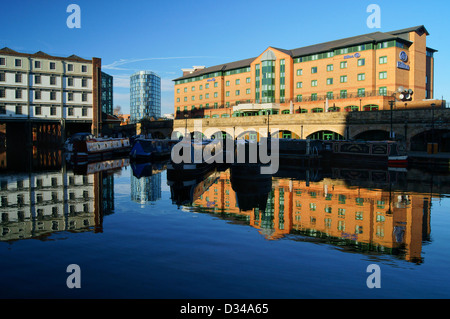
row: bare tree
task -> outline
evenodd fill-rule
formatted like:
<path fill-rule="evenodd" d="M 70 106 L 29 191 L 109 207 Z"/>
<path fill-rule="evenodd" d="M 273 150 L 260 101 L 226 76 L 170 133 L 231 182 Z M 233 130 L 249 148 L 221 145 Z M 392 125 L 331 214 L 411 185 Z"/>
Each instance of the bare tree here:
<path fill-rule="evenodd" d="M 120 105 L 116 105 L 114 108 L 113 113 L 114 115 L 119 116 L 117 115 L 122 115 L 121 111 L 121 107 Z"/>

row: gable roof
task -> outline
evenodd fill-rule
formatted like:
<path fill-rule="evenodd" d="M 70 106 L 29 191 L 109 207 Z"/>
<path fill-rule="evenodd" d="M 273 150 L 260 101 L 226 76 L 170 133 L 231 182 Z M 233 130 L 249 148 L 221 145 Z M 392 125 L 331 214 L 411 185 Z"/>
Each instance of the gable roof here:
<path fill-rule="evenodd" d="M 17 52 L 7 47 L 3 47 L 5 48 L 0 49 L 0 52 L 5 53 L 17 53 Z"/>
<path fill-rule="evenodd" d="M 13 50 L 7 47 L 3 47 L 5 48 L 0 49 L 0 53 L 5 54 L 18 56 L 25 57 L 38 57 L 57 60 L 66 60 L 79 61 L 88 63 L 92 63 L 92 61 L 90 60 L 85 59 L 75 55 L 72 55 L 68 57 L 63 57 L 50 55 L 42 51 L 39 51 L 35 53 L 29 54 L 31 53 L 24 53 L 16 51 Z"/>

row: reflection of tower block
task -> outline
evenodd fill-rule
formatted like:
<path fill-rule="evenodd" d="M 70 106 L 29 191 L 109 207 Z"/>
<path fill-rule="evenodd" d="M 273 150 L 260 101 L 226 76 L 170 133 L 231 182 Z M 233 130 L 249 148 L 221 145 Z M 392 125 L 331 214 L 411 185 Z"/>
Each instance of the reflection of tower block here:
<path fill-rule="evenodd" d="M 413 90 L 411 89 L 406 89 L 402 87 L 399 87 L 398 89 L 399 95 L 399 99 L 402 101 L 410 101 L 412 100 Z"/>
<path fill-rule="evenodd" d="M 139 123 L 136 123 L 136 135 L 141 135 L 141 123 L 137 122 Z"/>

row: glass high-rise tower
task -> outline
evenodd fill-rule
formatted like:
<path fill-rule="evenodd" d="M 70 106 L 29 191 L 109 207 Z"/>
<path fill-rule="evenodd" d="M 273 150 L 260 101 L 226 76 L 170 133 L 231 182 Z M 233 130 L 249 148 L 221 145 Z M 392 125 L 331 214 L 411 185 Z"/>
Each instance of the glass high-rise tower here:
<path fill-rule="evenodd" d="M 161 80 L 159 76 L 153 72 L 149 71 L 139 71 L 130 76 L 130 119 L 132 123 L 138 122 L 142 119 L 148 117 L 161 117 Z"/>

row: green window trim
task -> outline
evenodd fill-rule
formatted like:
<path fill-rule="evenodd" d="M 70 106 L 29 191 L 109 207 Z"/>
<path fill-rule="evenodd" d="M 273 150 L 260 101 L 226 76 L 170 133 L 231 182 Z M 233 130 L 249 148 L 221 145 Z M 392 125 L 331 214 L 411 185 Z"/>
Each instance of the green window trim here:
<path fill-rule="evenodd" d="M 358 59 L 357 62 L 357 66 L 364 66 L 365 64 L 365 58 L 360 58 L 362 59 Z"/>
<path fill-rule="evenodd" d="M 387 79 L 387 71 L 382 71 L 380 72 L 379 73 L 379 77 L 380 81 L 382 79 Z"/>
<path fill-rule="evenodd" d="M 379 95 L 382 96 L 387 96 L 387 87 L 380 87 L 379 90 Z"/>
<path fill-rule="evenodd" d="M 380 57 L 379 58 L 379 64 L 387 64 L 387 56 L 382 56 Z"/>
<path fill-rule="evenodd" d="M 358 97 L 364 97 L 365 95 L 365 88 L 359 88 L 357 92 L 358 92 L 357 95 L 358 93 Z"/>

